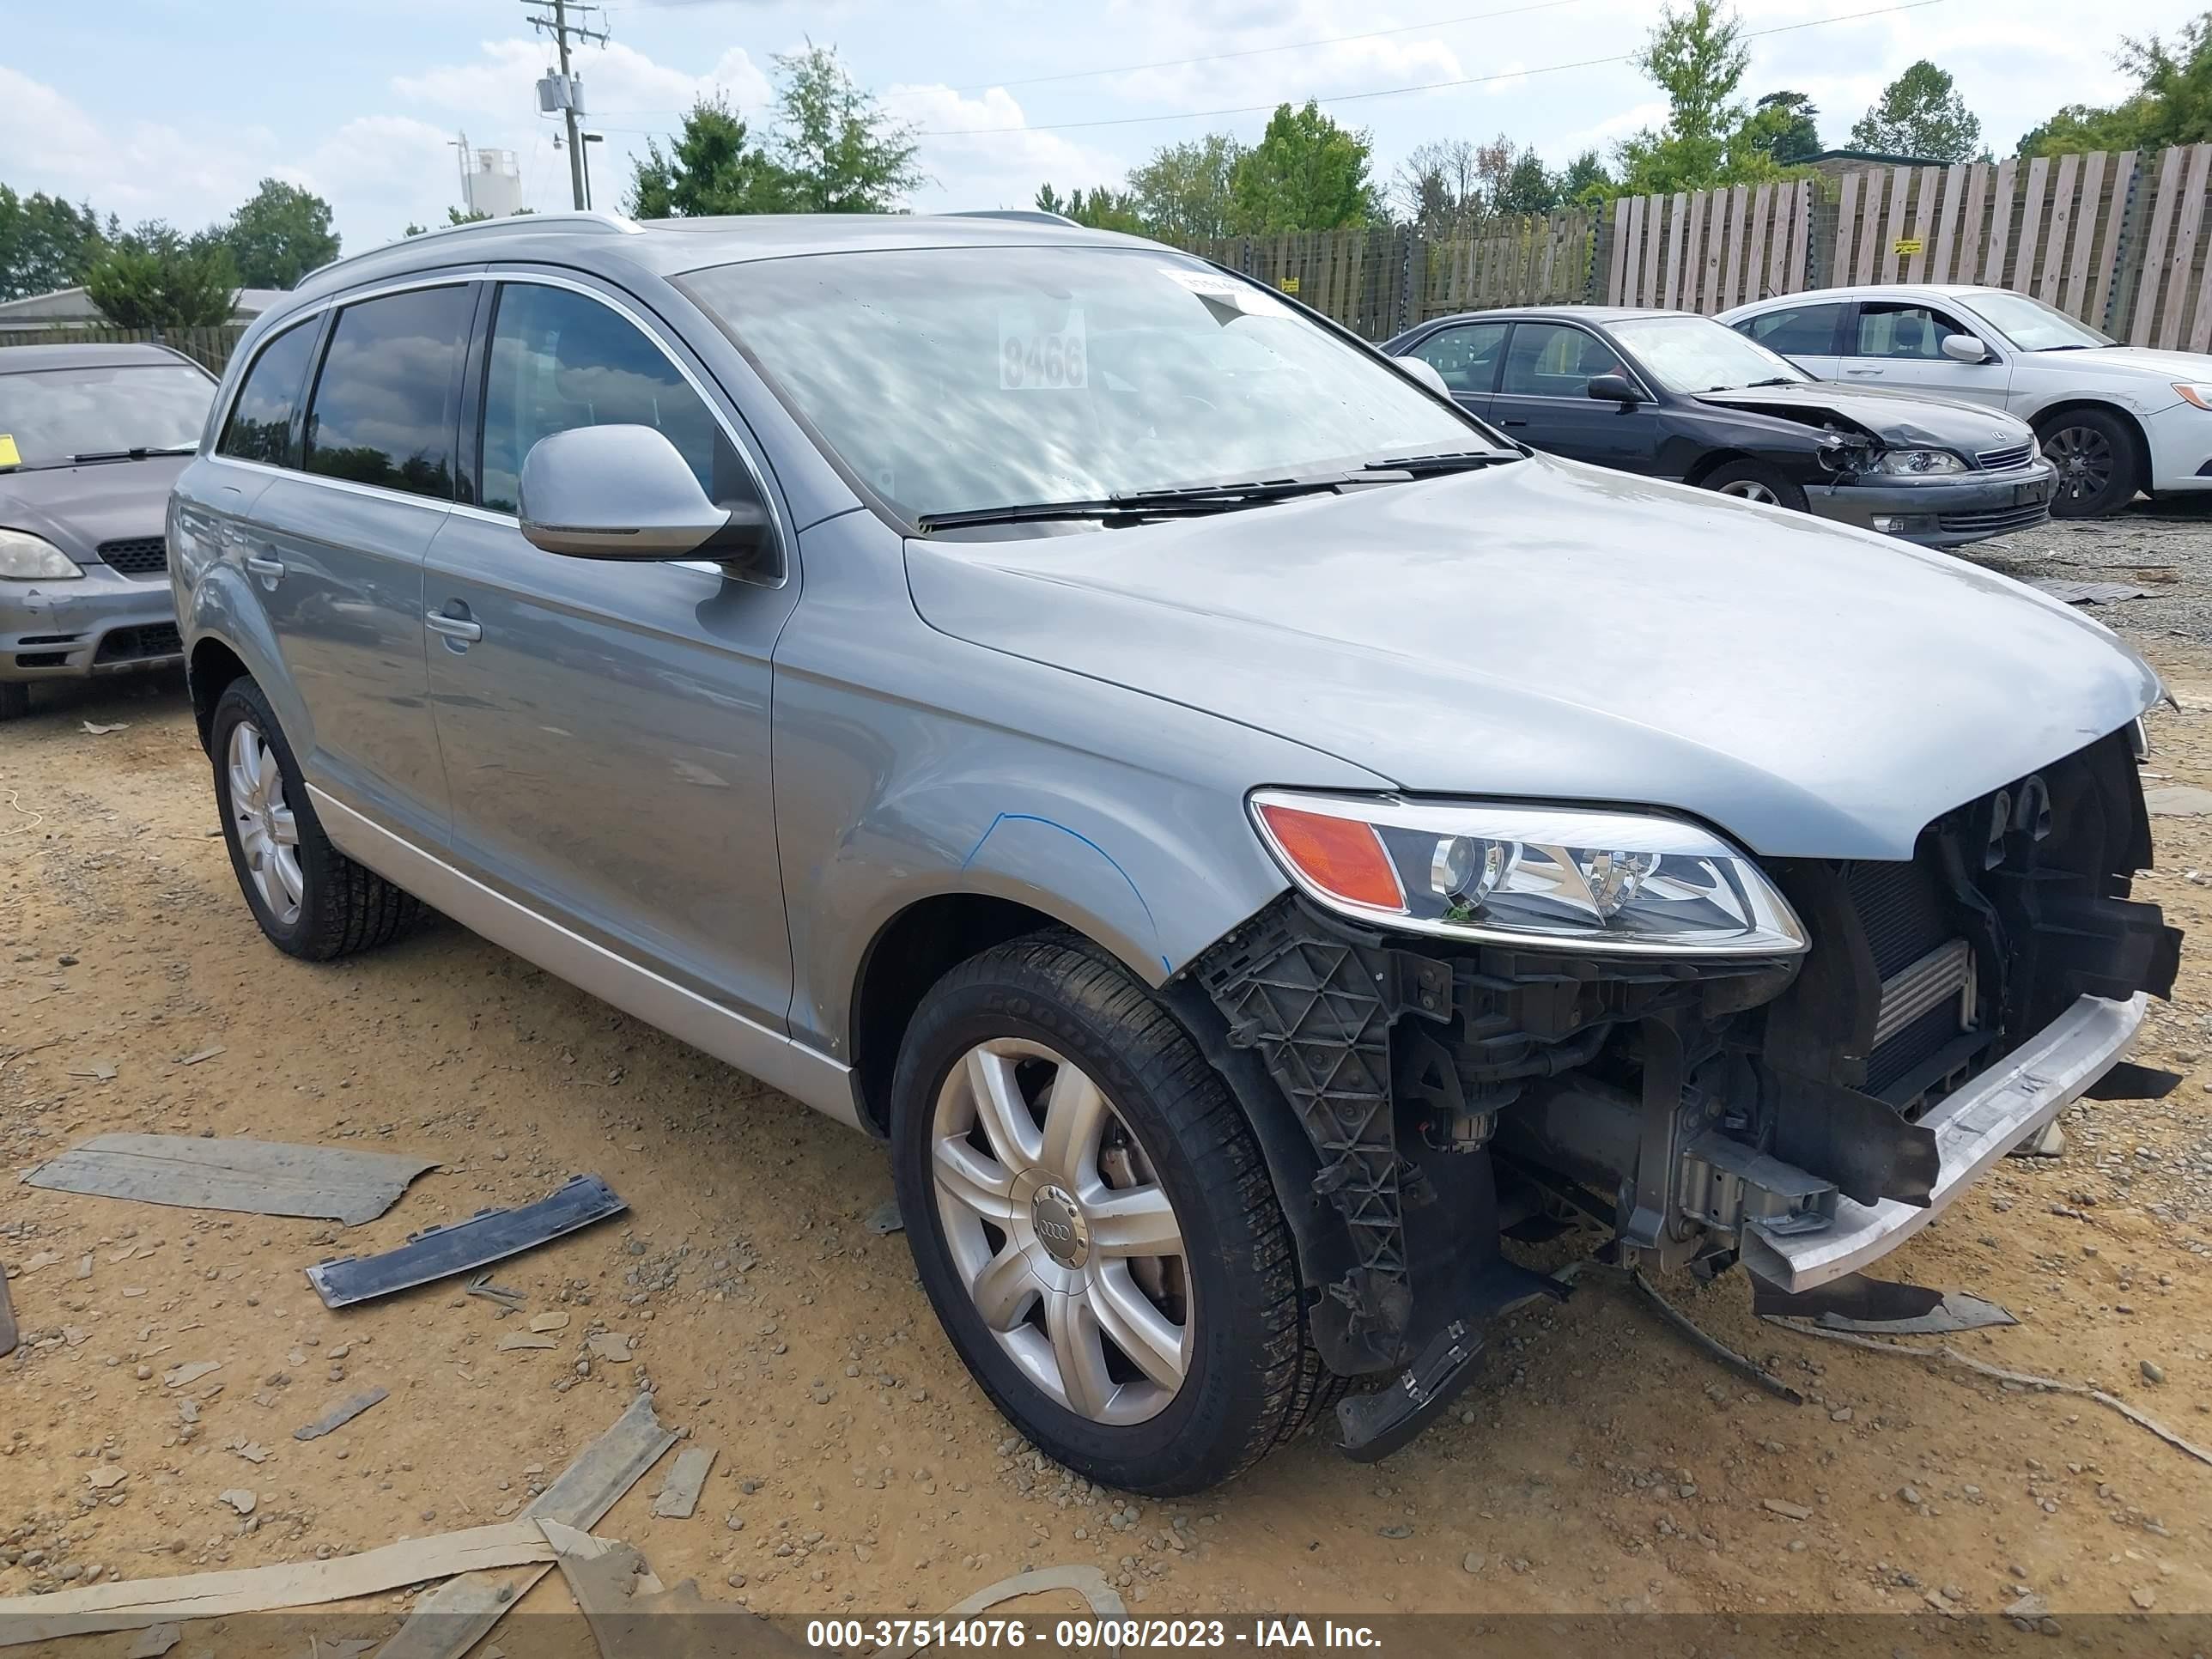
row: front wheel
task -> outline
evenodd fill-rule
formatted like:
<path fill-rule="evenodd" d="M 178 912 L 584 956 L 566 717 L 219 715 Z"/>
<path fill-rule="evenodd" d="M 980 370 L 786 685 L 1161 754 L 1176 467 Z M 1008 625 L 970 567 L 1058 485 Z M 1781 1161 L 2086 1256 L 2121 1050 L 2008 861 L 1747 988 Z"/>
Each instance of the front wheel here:
<path fill-rule="evenodd" d="M 1756 462 L 1738 461 L 1723 464 L 1699 481 L 1705 488 L 1734 497 L 1802 512 L 1808 511 L 1808 499 L 1802 488 L 1772 468 Z"/>
<path fill-rule="evenodd" d="M 927 994 L 905 1037 L 894 1081 L 891 1128 L 899 1204 L 923 1285 L 961 1358 L 1002 1413 L 1048 1456 L 1109 1487 L 1164 1496 L 1203 1490 L 1258 1460 L 1322 1400 L 1325 1379 L 1304 1334 L 1302 1297 L 1286 1224 L 1255 1142 L 1235 1102 L 1188 1036 L 1131 975 L 1070 936 L 1049 933 L 997 947 L 957 968 Z"/>
<path fill-rule="evenodd" d="M 2117 415 L 2098 408 L 2067 410 L 2048 418 L 2037 428 L 2041 449 L 2059 475 L 2051 507 L 2053 517 L 2080 518 L 2104 516 L 2119 511 L 2131 501 L 2142 484 L 2144 469 L 2132 428 Z"/>

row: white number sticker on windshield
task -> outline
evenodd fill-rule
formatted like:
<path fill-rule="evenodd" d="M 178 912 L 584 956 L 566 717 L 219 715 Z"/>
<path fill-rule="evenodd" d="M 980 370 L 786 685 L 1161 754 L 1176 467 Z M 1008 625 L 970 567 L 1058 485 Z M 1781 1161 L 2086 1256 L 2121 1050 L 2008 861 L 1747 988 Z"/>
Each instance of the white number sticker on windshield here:
<path fill-rule="evenodd" d="M 1288 314 L 1288 308 L 1264 290 L 1218 272 L 1175 267 L 1159 267 L 1160 273 L 1203 300 L 1231 307 L 1247 315 L 1279 316 Z"/>
<path fill-rule="evenodd" d="M 1001 389 L 1014 391 L 1086 389 L 1087 386 L 1087 354 L 1084 313 L 1080 308 L 1070 308 L 1056 332 L 1040 328 L 1024 312 L 1014 309 L 1002 311 L 1000 317 L 999 354 Z"/>

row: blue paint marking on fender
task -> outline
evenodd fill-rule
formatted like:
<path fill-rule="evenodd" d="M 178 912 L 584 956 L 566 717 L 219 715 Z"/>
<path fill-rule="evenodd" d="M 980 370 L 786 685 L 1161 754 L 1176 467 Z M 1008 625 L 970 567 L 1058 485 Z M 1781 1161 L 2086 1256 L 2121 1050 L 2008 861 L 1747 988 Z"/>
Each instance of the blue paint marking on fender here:
<path fill-rule="evenodd" d="M 1156 942 L 1158 936 L 1157 922 L 1140 890 L 1121 863 L 1095 841 L 1060 823 L 1036 814 L 1018 812 L 1000 812 L 994 818 L 961 865 L 963 872 L 972 866 L 1000 824 L 1009 823 L 1033 823 L 1057 830 L 1078 841 L 1095 853 L 1119 874 L 1140 907 Z M 1173 974 L 1173 965 L 1164 954 L 1159 957 L 1164 973 Z"/>

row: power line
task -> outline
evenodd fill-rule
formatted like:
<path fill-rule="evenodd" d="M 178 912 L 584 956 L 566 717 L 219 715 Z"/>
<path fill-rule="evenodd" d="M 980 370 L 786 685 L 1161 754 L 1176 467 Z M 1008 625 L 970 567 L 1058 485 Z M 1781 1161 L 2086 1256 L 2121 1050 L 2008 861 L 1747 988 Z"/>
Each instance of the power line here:
<path fill-rule="evenodd" d="M 1267 112 L 1278 107 L 1282 100 L 1265 103 L 1158 114 L 1015 125 L 919 131 L 916 137 L 966 137 L 1114 127 Z M 1632 52 L 1587 59 L 1404 86 L 1320 97 L 1310 101 L 1330 105 L 1523 79 L 1536 76 L 1634 61 L 1642 53 Z M 1899 3 L 1745 33 L 1747 40 L 1923 9 L 1947 0 L 1904 0 Z"/>

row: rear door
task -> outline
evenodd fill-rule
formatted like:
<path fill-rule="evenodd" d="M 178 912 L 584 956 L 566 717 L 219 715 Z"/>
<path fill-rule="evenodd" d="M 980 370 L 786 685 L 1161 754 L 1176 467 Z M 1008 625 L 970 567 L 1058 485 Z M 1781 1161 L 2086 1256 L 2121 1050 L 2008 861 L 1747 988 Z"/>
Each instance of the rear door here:
<path fill-rule="evenodd" d="M 466 279 L 410 285 L 347 301 L 327 313 L 302 422 L 283 442 L 283 465 L 227 533 L 270 622 L 307 729 L 286 731 L 310 783 L 418 842 L 443 839 L 447 788 L 428 701 L 422 634 L 422 557 L 453 504 L 457 398 L 476 288 Z M 256 364 L 222 441 L 226 451 L 253 451 L 265 469 L 278 452 L 278 404 L 253 397 Z M 262 361 L 277 368 L 276 352 L 315 332 L 311 323 L 272 341 Z"/>
<path fill-rule="evenodd" d="M 1425 361 L 1437 369 L 1458 404 L 1474 416 L 1485 418 L 1489 413 L 1510 324 L 1504 322 L 1474 322 L 1446 326 L 1424 337 L 1406 354 Z"/>
<path fill-rule="evenodd" d="M 1547 453 L 1630 471 L 1650 473 L 1655 468 L 1658 424 L 1656 405 L 1648 400 L 1631 406 L 1589 396 L 1588 382 L 1601 374 L 1622 374 L 1640 386 L 1643 379 L 1599 335 L 1578 325 L 1540 320 L 1515 323 L 1497 392 L 1491 402 L 1491 421 L 1515 437 Z"/>
<path fill-rule="evenodd" d="M 739 468 L 767 484 L 688 351 L 625 297 L 578 279 L 511 273 L 500 283 L 470 378 L 468 430 L 481 441 L 458 507 L 429 549 L 426 596 L 429 686 L 453 798 L 451 852 L 462 868 L 574 932 L 779 1032 L 787 1029 L 792 974 L 771 799 L 769 744 L 772 649 L 798 595 L 797 570 L 774 586 L 728 576 L 714 563 L 605 562 L 545 553 L 523 539 L 516 518 L 519 473 L 533 444 L 554 433 L 588 424 L 648 424 L 670 439 L 712 497 L 726 497 Z"/>
<path fill-rule="evenodd" d="M 1918 301 L 1860 301 L 1846 326 L 1839 377 L 1850 382 L 1881 384 L 2004 408 L 2010 385 L 2011 366 L 1984 340 L 1991 362 L 1965 363 L 1944 355 L 1941 343 L 1947 335 L 1979 336 L 1955 313 Z"/>
<path fill-rule="evenodd" d="M 1757 343 L 1784 356 L 1817 379 L 1836 380 L 1840 374 L 1839 337 L 1851 308 L 1847 302 L 1812 301 L 1766 310 L 1731 325 Z"/>

